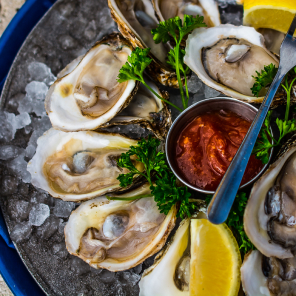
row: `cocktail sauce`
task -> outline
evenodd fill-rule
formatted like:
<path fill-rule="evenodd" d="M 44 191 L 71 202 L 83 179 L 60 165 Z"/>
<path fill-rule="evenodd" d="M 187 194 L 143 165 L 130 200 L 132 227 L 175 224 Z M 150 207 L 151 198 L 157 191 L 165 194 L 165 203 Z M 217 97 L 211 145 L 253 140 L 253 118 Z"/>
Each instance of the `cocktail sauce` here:
<path fill-rule="evenodd" d="M 221 110 L 219 111 L 211 111 L 203 115 L 196 118 L 185 127 L 178 138 L 176 150 L 176 161 L 179 169 L 185 180 L 194 186 L 206 190 L 215 191 L 245 136 L 251 124 L 251 122 L 243 118 L 239 115 L 229 110 Z M 244 184 L 251 180 L 260 172 L 263 167 L 263 163 L 252 155 L 247 166 L 242 182 Z"/>

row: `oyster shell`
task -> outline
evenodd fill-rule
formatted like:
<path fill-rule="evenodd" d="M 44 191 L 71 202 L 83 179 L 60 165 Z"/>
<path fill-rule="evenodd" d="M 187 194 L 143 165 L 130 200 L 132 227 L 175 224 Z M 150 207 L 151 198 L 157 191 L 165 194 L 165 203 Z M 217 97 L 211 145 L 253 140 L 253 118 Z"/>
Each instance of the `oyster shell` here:
<path fill-rule="evenodd" d="M 261 253 L 268 257 L 275 257 L 283 259 L 288 258 L 292 258 L 296 248 L 296 191 L 295 187 L 296 169 L 296 145 L 292 141 L 292 145 L 287 145 L 288 148 L 282 152 L 280 158 L 269 167 L 269 168 L 253 186 L 245 211 L 244 218 L 244 227 L 247 234 L 251 241 Z"/>
<path fill-rule="evenodd" d="M 137 90 L 138 82 L 132 80 L 122 83 L 117 83 L 117 78 L 120 69 L 126 62 L 133 49 L 129 42 L 117 33 L 108 36 L 100 41 L 87 52 L 82 59 L 78 58 L 68 65 L 65 70 L 60 73 L 61 78 L 57 79 L 55 83 L 50 88 L 45 100 L 45 107 L 54 128 L 66 131 L 93 130 L 109 121 L 118 113 L 129 104 Z"/>
<path fill-rule="evenodd" d="M 280 259 L 273 257 L 266 257 L 256 250 L 248 254 L 245 258 L 241 271 L 243 288 L 247 296 L 292 296 L 296 295 L 296 257 L 285 259 Z"/>
<path fill-rule="evenodd" d="M 165 138 L 172 123 L 171 114 L 166 104 L 142 84 L 141 83 L 136 94 L 129 105 L 113 118 L 110 122 L 106 123 L 103 127 L 108 127 L 118 125 L 138 124 L 150 130 L 159 138 L 163 140 Z M 162 97 L 168 101 L 169 96 L 167 92 L 161 91 L 158 88 L 155 83 L 148 79 L 145 79 L 147 84 L 157 93 Z"/>
<path fill-rule="evenodd" d="M 99 197 L 93 200 L 82 203 L 70 216 L 65 229 L 65 233 L 66 247 L 71 254 L 79 257 L 95 268 L 103 268 L 113 271 L 119 271 L 129 269 L 139 264 L 160 250 L 164 245 L 169 234 L 175 225 L 176 213 L 176 207 L 173 207 L 167 216 L 159 212 L 157 205 L 152 196 L 133 201 L 110 201 L 103 197 Z M 129 196 L 138 195 L 137 190 L 130 192 Z M 146 189 L 149 193 L 149 186 L 146 184 Z M 143 193 L 145 188 L 141 188 L 140 192 Z"/>
<path fill-rule="evenodd" d="M 263 96 L 258 98 L 253 96 L 251 89 L 255 81 L 252 76 L 256 75 L 256 71 L 261 71 L 267 65 L 272 63 L 278 66 L 278 61 L 276 57 L 265 48 L 263 37 L 254 28 L 242 26 L 224 25 L 210 28 L 200 28 L 196 29 L 188 36 L 184 61 L 199 77 L 205 84 L 227 95 L 240 100 L 255 103 L 259 103 L 263 101 Z"/>
<path fill-rule="evenodd" d="M 194 0 L 190 1 L 178 0 L 152 0 L 156 12 L 157 18 L 158 16 L 159 21 L 164 21 L 168 19 L 173 17 L 178 16 L 183 20 L 184 14 L 197 16 L 196 15 L 204 16 L 204 20 L 208 27 L 212 27 L 217 26 L 221 24 L 219 11 L 217 3 L 213 0 Z"/>
<path fill-rule="evenodd" d="M 190 276 L 189 272 L 190 262 L 190 257 L 185 253 L 188 248 L 189 240 L 189 234 L 190 218 L 182 221 L 172 240 L 162 252 L 156 257 L 153 265 L 143 273 L 142 278 L 139 284 L 140 288 L 140 296 L 149 296 L 153 295 L 170 296 L 189 296 L 189 282 Z"/>
<path fill-rule="evenodd" d="M 258 250 L 254 250 L 245 256 L 243 264 L 241 268 L 241 277 L 243 289 L 246 295 L 247 296 L 272 296 L 267 286 L 267 279 L 264 275 L 262 269 L 262 254 Z"/>
<path fill-rule="evenodd" d="M 175 72 L 170 68 L 166 62 L 166 57 L 169 49 L 161 43 L 156 45 L 151 34 L 151 29 L 156 28 L 158 24 L 158 21 L 155 16 L 155 12 L 152 3 L 148 0 L 108 0 L 108 5 L 111 11 L 111 15 L 117 24 L 119 29 L 123 36 L 129 40 L 134 47 L 147 48 L 147 47 L 151 48 L 150 54 L 149 54 L 153 61 L 148 67 L 147 69 L 150 76 L 164 85 L 178 87 L 178 81 Z"/>
<path fill-rule="evenodd" d="M 119 181 L 117 180 L 118 174 L 127 173 L 127 169 L 118 168 L 116 160 L 121 154 L 127 152 L 131 145 L 136 145 L 138 142 L 116 134 L 105 134 L 89 131 L 73 132 L 67 133 L 53 129 L 49 129 L 37 142 L 38 146 L 35 155 L 28 164 L 28 170 L 31 174 L 32 178 L 32 184 L 50 193 L 53 197 L 60 198 L 66 201 L 79 201 L 91 199 L 109 192 L 120 191 Z M 135 162 L 139 170 L 143 172 L 144 168 L 141 163 Z M 140 178 L 134 178 L 134 185 L 140 181 Z"/>

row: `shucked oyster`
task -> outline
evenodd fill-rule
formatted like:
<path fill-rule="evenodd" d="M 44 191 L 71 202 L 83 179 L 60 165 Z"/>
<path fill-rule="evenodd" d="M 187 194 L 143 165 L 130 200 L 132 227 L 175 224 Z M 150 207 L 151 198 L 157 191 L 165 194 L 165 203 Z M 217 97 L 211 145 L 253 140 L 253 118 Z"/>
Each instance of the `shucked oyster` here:
<path fill-rule="evenodd" d="M 125 107 L 129 104 L 137 89 L 138 83 L 132 80 L 122 83 L 117 83 L 117 77 L 121 68 L 126 62 L 128 57 L 132 51 L 132 47 L 128 41 L 123 38 L 120 34 L 111 34 L 92 47 L 81 60 L 77 59 L 76 63 L 72 63 L 63 73 L 66 75 L 58 79 L 50 88 L 45 101 L 45 107 L 54 128 L 66 131 L 93 130 L 97 128 L 110 120 Z M 69 70 L 72 70 L 69 74 Z"/>
<path fill-rule="evenodd" d="M 127 169 L 118 168 L 116 161 L 121 154 L 127 152 L 131 145 L 136 145 L 137 141 L 132 140 L 122 136 L 113 134 L 104 134 L 88 131 L 66 133 L 58 130 L 51 129 L 36 141 L 38 145 L 35 155 L 28 165 L 28 171 L 31 173 L 33 185 L 47 191 L 53 196 L 68 201 L 79 201 L 91 199 L 106 193 L 120 190 L 119 182 L 117 178 L 119 174 L 128 173 Z M 145 170 L 141 163 L 135 162 L 136 167 L 141 171 Z M 134 183 L 139 179 L 135 178 Z"/>
<path fill-rule="evenodd" d="M 255 81 L 254 76 L 256 75 L 256 71 L 260 72 L 266 66 L 272 63 L 278 67 L 278 59 L 266 49 L 264 44 L 264 40 L 261 34 L 257 32 L 254 28 L 241 26 L 237 27 L 232 25 L 221 25 L 213 28 L 200 28 L 196 29 L 189 36 L 187 40 L 185 62 L 199 77 L 205 84 L 227 95 L 243 101 L 258 103 L 262 101 L 263 97 L 254 97 L 251 90 Z"/>
<path fill-rule="evenodd" d="M 154 60 L 147 68 L 151 77 L 163 84 L 169 86 L 178 86 L 177 78 L 173 70 L 168 65 L 166 62 L 167 53 L 169 49 L 161 43 L 157 45 L 154 41 L 151 33 L 151 29 L 156 28 L 158 24 L 158 21 L 155 16 L 155 12 L 152 3 L 148 0 L 108 0 L 108 4 L 111 11 L 111 15 L 118 25 L 120 31 L 123 35 L 126 38 L 131 42 L 134 47 L 147 48 L 147 47 L 151 48 L 150 57 Z"/>
<path fill-rule="evenodd" d="M 190 235 L 189 231 L 190 221 L 191 220 L 187 219 L 182 221 L 173 238 L 169 245 L 156 257 L 155 262 L 150 268 L 145 271 L 140 282 L 140 296 L 149 296 L 153 295 L 158 296 L 158 295 L 165 296 L 189 296 L 190 268 L 190 248 L 189 239 Z"/>
<path fill-rule="evenodd" d="M 247 296 L 296 296 L 296 258 L 280 259 L 273 257 L 266 257 L 256 250 L 246 256 L 241 271 L 243 288 Z"/>
<path fill-rule="evenodd" d="M 159 139 L 164 139 L 172 123 L 171 118 L 171 114 L 167 107 L 167 105 L 141 83 L 136 94 L 129 105 L 109 122 L 101 127 L 108 127 L 116 125 L 138 124 L 145 127 L 153 132 Z M 145 79 L 147 84 L 157 93 L 162 97 L 168 100 L 168 92 L 160 91 L 156 85 L 149 79 Z"/>
<path fill-rule="evenodd" d="M 194 0 L 190 1 L 186 0 L 152 0 L 156 13 L 160 21 L 164 21 L 171 18 L 178 16 L 182 19 L 184 18 L 184 14 L 197 16 L 195 15 L 204 16 L 205 24 L 209 27 L 217 26 L 221 24 L 219 12 L 217 3 L 213 0 Z"/>
<path fill-rule="evenodd" d="M 129 269 L 139 264 L 160 250 L 165 243 L 168 236 L 175 224 L 176 209 L 174 206 L 167 216 L 159 212 L 157 205 L 152 196 L 133 201 L 109 201 L 104 197 L 100 197 L 93 200 L 82 203 L 70 216 L 69 220 L 65 228 L 66 247 L 71 254 L 79 257 L 95 268 L 103 268 L 113 271 L 119 271 Z M 137 195 L 144 192 L 150 194 L 149 186 L 147 185 L 128 193 L 129 196 Z"/>
<path fill-rule="evenodd" d="M 245 210 L 244 219 L 244 225 L 247 235 L 259 251 L 267 257 L 275 257 L 284 259 L 293 257 L 296 249 L 296 189 L 295 185 L 296 175 L 296 146 L 294 143 L 276 162 L 272 164 L 262 177 L 256 182 L 252 189 L 250 197 Z"/>

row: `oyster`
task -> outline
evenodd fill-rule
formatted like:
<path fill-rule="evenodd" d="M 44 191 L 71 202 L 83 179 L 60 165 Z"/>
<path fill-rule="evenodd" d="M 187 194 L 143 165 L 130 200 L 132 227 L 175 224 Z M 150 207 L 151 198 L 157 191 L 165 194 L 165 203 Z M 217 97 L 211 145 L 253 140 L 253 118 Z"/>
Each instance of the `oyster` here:
<path fill-rule="evenodd" d="M 296 171 L 296 145 L 292 143 L 275 163 L 273 163 L 260 179 L 254 184 L 245 210 L 244 219 L 244 225 L 246 233 L 252 242 L 261 253 L 268 257 L 275 257 L 283 259 L 293 257 L 296 249 L 296 189 L 295 185 Z"/>
<path fill-rule="evenodd" d="M 263 100 L 263 96 L 258 98 L 253 96 L 251 89 L 255 81 L 253 77 L 257 71 L 263 70 L 264 66 L 268 65 L 272 63 L 278 66 L 278 61 L 276 57 L 265 48 L 263 36 L 253 28 L 243 26 L 223 25 L 210 28 L 200 28 L 196 29 L 188 36 L 184 61 L 199 77 L 205 84 L 227 95 L 240 100 L 255 103 L 259 103 Z"/>
<path fill-rule="evenodd" d="M 171 118 L 171 114 L 167 107 L 167 105 L 141 83 L 136 94 L 129 105 L 109 122 L 101 127 L 108 127 L 118 125 L 138 124 L 145 127 L 153 132 L 158 138 L 163 139 L 165 138 L 170 127 L 172 122 Z M 169 96 L 167 92 L 161 91 L 158 88 L 151 80 L 145 79 L 147 84 L 156 92 L 162 97 L 168 100 Z"/>
<path fill-rule="evenodd" d="M 105 134 L 88 131 L 75 132 L 67 133 L 53 129 L 51 129 L 37 140 L 38 147 L 34 156 L 28 165 L 28 170 L 31 174 L 32 178 L 32 184 L 48 192 L 53 196 L 68 201 L 79 201 L 91 199 L 109 192 L 120 191 L 119 181 L 117 180 L 118 174 L 127 173 L 127 169 L 118 168 L 116 160 L 121 154 L 127 152 L 131 145 L 136 145 L 138 142 L 116 134 Z M 136 167 L 142 172 L 144 169 L 143 164 L 135 162 Z M 134 180 L 134 185 L 141 179 L 136 177 Z"/>
<path fill-rule="evenodd" d="M 262 266 L 262 262 L 263 256 L 259 251 L 255 250 L 245 256 L 243 264 L 241 268 L 241 277 L 243 289 L 247 296 L 272 296 L 267 286 L 267 279 L 263 273 Z"/>
<path fill-rule="evenodd" d="M 164 85 L 178 87 L 178 81 L 175 72 L 170 68 L 166 62 L 166 57 L 169 50 L 163 43 L 156 44 L 151 33 L 151 29 L 156 28 L 158 24 L 158 21 L 155 16 L 155 12 L 152 3 L 148 0 L 108 0 L 108 4 L 113 18 L 116 22 L 122 35 L 130 41 L 134 47 L 147 48 L 147 47 L 151 48 L 150 54 L 149 54 L 153 61 L 147 68 L 149 74 L 153 79 L 157 80 Z"/>
<path fill-rule="evenodd" d="M 190 261 L 189 250 L 190 246 L 189 241 L 189 232 L 190 220 L 187 219 L 182 221 L 173 238 L 169 245 L 156 257 L 153 265 L 143 273 L 142 278 L 139 284 L 140 288 L 140 296 L 149 296 L 153 295 L 158 296 L 158 295 L 165 296 L 189 296 L 190 266 Z"/>
<path fill-rule="evenodd" d="M 103 268 L 113 271 L 119 271 L 129 269 L 139 264 L 160 250 L 165 243 L 168 236 L 175 224 L 176 210 L 175 206 L 171 209 L 167 216 L 159 212 L 157 205 L 152 196 L 133 201 L 110 201 L 103 197 L 99 197 L 93 200 L 82 203 L 70 216 L 65 228 L 65 233 L 66 247 L 71 254 L 79 257 L 95 268 Z M 137 195 L 140 193 L 135 190 L 130 193 L 129 196 Z M 145 188 L 141 188 L 140 192 L 143 193 Z M 146 184 L 146 190 L 150 187 Z"/>
<path fill-rule="evenodd" d="M 296 257 L 285 259 L 280 259 L 273 257 L 266 257 L 256 250 L 247 255 L 242 266 L 241 271 L 243 288 L 247 296 L 296 296 Z"/>
<path fill-rule="evenodd" d="M 184 18 L 184 14 L 197 16 L 196 15 L 204 16 L 204 20 L 208 27 L 212 27 L 217 26 L 221 24 L 219 12 L 217 3 L 213 0 L 194 0 L 190 1 L 182 0 L 152 0 L 156 13 L 160 21 L 164 21 L 168 19 L 173 17 L 178 16 L 182 19 Z"/>
<path fill-rule="evenodd" d="M 111 34 L 99 42 L 88 51 L 82 59 L 78 58 L 68 65 L 64 71 L 60 74 L 61 78 L 57 79 L 55 83 L 51 86 L 45 100 L 45 107 L 54 128 L 66 131 L 93 130 L 97 128 L 110 120 L 125 107 L 129 104 L 137 90 L 138 82 L 132 80 L 122 83 L 117 83 L 117 77 L 121 68 L 126 62 L 128 57 L 132 51 L 132 47 L 128 41 L 123 38 L 120 34 Z"/>

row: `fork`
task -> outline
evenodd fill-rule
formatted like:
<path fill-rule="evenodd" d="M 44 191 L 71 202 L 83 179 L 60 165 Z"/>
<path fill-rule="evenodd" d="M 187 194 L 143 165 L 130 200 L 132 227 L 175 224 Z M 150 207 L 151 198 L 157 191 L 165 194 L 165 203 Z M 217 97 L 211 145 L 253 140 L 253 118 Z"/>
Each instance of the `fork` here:
<path fill-rule="evenodd" d="M 282 80 L 291 69 L 296 66 L 296 40 L 294 40 L 293 36 L 296 29 L 296 14 L 280 49 L 280 61 L 278 71 L 261 105 L 254 120 L 251 125 L 244 139 L 226 172 L 217 189 L 208 207 L 207 211 L 208 219 L 215 224 L 220 224 L 226 221 L 240 185 L 254 146 L 270 106 L 273 99 Z"/>

